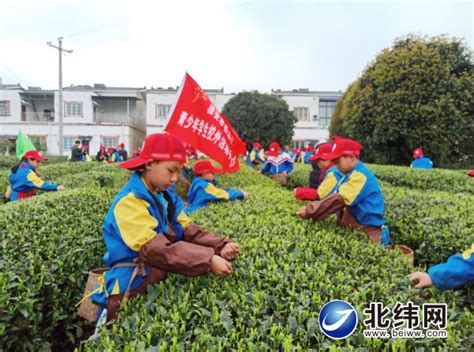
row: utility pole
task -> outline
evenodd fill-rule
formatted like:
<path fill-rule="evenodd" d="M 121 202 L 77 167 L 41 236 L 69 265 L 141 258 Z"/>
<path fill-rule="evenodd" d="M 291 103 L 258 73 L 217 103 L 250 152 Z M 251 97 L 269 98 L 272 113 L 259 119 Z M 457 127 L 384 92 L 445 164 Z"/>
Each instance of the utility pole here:
<path fill-rule="evenodd" d="M 59 155 L 63 156 L 63 101 L 62 78 L 62 52 L 71 53 L 74 51 L 72 50 L 67 50 L 62 48 L 62 37 L 59 37 L 58 40 L 59 46 L 55 46 L 50 42 L 47 43 L 47 45 L 54 48 L 58 50 L 59 56 L 59 80 L 58 103 L 58 113 L 59 131 L 58 135 L 59 139 Z"/>

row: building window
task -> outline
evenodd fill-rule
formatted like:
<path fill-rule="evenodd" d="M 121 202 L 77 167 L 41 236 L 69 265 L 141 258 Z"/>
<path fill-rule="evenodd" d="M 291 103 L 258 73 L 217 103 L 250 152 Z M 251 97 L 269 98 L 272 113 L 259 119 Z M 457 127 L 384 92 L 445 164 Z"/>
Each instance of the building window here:
<path fill-rule="evenodd" d="M 114 136 L 112 137 L 108 136 L 106 137 L 102 137 L 102 144 L 103 144 L 105 148 L 112 147 L 117 147 L 117 146 L 119 143 L 119 138 L 118 136 Z"/>
<path fill-rule="evenodd" d="M 330 126 L 329 125 L 330 121 L 334 111 L 336 105 L 336 101 L 323 100 L 319 100 L 319 126 L 324 127 Z"/>
<path fill-rule="evenodd" d="M 65 102 L 65 116 L 70 117 L 82 117 L 83 115 L 83 103 L 81 102 Z"/>
<path fill-rule="evenodd" d="M 10 101 L 0 101 L 0 116 L 10 116 Z"/>
<path fill-rule="evenodd" d="M 309 108 L 307 107 L 295 107 L 293 111 L 294 116 L 299 120 L 297 121 L 309 121 L 310 114 L 309 113 Z"/>
<path fill-rule="evenodd" d="M 66 150 L 71 150 L 75 143 L 76 137 L 64 137 L 63 140 L 63 150 L 68 151 Z"/>
<path fill-rule="evenodd" d="M 166 119 L 167 116 L 170 110 L 172 105 L 168 104 L 155 104 L 155 119 Z"/>

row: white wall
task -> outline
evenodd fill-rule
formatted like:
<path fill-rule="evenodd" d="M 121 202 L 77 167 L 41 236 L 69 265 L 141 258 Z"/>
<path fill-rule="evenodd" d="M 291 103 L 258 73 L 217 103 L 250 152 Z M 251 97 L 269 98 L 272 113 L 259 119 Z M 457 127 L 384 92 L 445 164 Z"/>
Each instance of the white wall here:
<path fill-rule="evenodd" d="M 21 121 L 21 101 L 19 91 L 15 90 L 0 90 L 0 100 L 10 101 L 10 116 L 0 116 L 0 122 L 8 122 Z"/>
<path fill-rule="evenodd" d="M 176 93 L 168 93 L 162 92 L 164 93 L 147 92 L 146 105 L 146 117 L 147 129 L 148 131 L 148 127 L 159 127 L 163 128 L 166 121 L 166 119 L 155 119 L 156 111 L 156 104 L 165 104 L 174 105 L 176 98 Z"/>
<path fill-rule="evenodd" d="M 99 149 L 103 136 L 112 137 L 118 137 L 118 141 L 124 143 L 127 150 L 132 151 L 137 147 L 141 145 L 145 137 L 145 133 L 132 127 L 123 125 L 106 125 L 84 124 L 74 124 L 64 123 L 63 128 L 63 136 L 76 138 L 79 136 L 92 136 L 89 148 L 91 156 L 95 156 Z M 31 135 L 42 135 L 47 136 L 47 140 L 48 154 L 53 155 L 58 155 L 59 151 L 58 140 L 58 123 L 25 123 L 15 123 L 2 125 L 0 135 L 18 135 L 19 128 L 24 134 Z M 63 155 L 69 155 L 71 151 L 65 150 Z"/>
<path fill-rule="evenodd" d="M 93 123 L 93 111 L 92 96 L 92 92 L 65 91 L 63 91 L 63 122 L 76 123 Z M 66 117 L 66 111 L 64 102 L 69 102 L 67 101 L 82 102 L 83 104 L 83 117 Z M 55 91 L 55 121 L 58 121 L 59 106 L 58 103 L 58 93 L 59 92 Z"/>

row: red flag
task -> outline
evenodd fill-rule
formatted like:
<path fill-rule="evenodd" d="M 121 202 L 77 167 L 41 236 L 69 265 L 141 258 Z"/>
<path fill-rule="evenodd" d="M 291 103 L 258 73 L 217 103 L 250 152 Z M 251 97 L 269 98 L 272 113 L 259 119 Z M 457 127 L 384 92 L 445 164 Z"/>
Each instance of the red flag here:
<path fill-rule="evenodd" d="M 167 132 L 176 136 L 221 164 L 224 171 L 232 172 L 239 170 L 238 156 L 244 154 L 246 150 L 245 145 L 242 141 L 225 116 L 220 113 L 199 85 L 193 79 L 187 72 L 183 82 L 178 93 L 178 97 L 170 118 L 164 130 Z"/>

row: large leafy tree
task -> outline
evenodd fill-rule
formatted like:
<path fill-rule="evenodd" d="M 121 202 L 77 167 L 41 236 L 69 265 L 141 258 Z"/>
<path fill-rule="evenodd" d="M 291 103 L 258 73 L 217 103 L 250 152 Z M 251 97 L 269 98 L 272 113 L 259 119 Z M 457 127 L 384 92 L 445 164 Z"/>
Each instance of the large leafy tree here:
<path fill-rule="evenodd" d="M 289 110 L 287 103 L 279 97 L 267 94 L 262 94 L 253 90 L 253 92 L 241 92 L 227 102 L 224 107 L 222 112 L 229 120 L 241 137 L 248 145 L 255 141 L 259 141 L 266 146 L 272 141 L 277 141 L 282 145 L 289 144 L 292 140 L 294 124 L 297 120 Z"/>
<path fill-rule="evenodd" d="M 474 146 L 474 71 L 472 51 L 459 39 L 442 36 L 430 38 L 410 35 L 396 40 L 392 48 L 383 50 L 344 94 L 336 109 L 330 129 L 332 134 L 340 134 L 357 139 L 363 144 L 365 158 L 369 161 L 404 164 L 409 163 L 414 147 L 422 147 L 427 155 L 433 159 L 436 165 L 444 165 L 473 158 Z"/>

